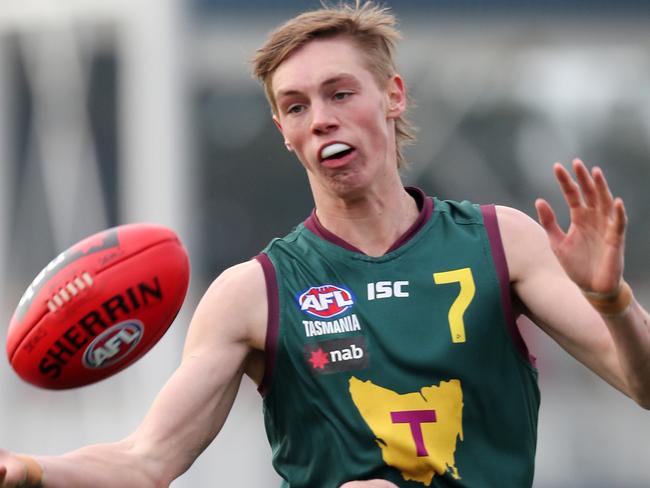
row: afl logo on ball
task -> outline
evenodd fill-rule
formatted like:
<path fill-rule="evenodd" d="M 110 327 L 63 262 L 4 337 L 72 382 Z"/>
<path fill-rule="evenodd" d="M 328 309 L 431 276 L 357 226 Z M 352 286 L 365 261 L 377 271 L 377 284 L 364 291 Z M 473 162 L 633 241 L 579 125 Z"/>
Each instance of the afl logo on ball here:
<path fill-rule="evenodd" d="M 135 320 L 132 320 L 119 323 L 107 329 L 93 340 L 84 353 L 83 359 L 83 363 L 86 368 L 95 369 L 106 368 L 119 362 L 127 356 L 137 345 L 142 337 L 144 329 L 142 322 Z"/>
<path fill-rule="evenodd" d="M 321 318 L 330 318 L 341 314 L 348 310 L 354 303 L 353 296 L 349 290 L 333 285 L 322 285 L 317 287 L 312 287 L 297 296 L 297 301 L 301 311 L 305 312 L 313 316 Z"/>

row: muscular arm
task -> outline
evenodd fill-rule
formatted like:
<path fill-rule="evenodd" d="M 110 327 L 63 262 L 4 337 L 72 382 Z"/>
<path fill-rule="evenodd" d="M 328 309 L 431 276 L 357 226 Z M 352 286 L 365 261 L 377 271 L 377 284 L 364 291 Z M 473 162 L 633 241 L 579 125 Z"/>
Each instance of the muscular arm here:
<path fill-rule="evenodd" d="M 228 414 L 236 395 L 251 352 L 262 347 L 266 321 L 266 293 L 262 270 L 257 262 L 251 261 L 225 271 L 210 287 L 197 307 L 189 329 L 181 364 L 158 395 L 142 423 L 134 433 L 119 442 L 88 446 L 61 456 L 35 458 L 44 468 L 44 488 L 103 487 L 165 487 L 188 468 L 219 432 Z M 4 487 L 23 480 L 24 468 L 16 459 L 6 453 L 0 453 L 0 467 L 3 463 L 8 470 Z"/>
<path fill-rule="evenodd" d="M 505 207 L 497 207 L 497 213 L 512 283 L 515 291 L 527 309 L 527 313 L 557 342 L 572 355 L 612 385 L 633 399 L 644 408 L 650 408 L 650 322 L 648 313 L 634 300 L 625 313 L 615 316 L 602 316 L 585 299 L 581 289 L 603 291 L 614 289 L 622 278 L 622 258 L 617 255 L 607 256 L 607 252 L 596 253 L 582 245 L 576 245 L 575 229 L 566 234 L 558 234 L 554 217 L 549 213 L 550 207 L 541 209 L 541 217 L 547 231 L 521 212 Z M 605 228 L 593 235 L 595 241 L 613 239 Z M 613 246 L 622 254 L 622 239 Z M 580 218 L 572 213 L 572 226 Z M 617 227 L 616 218 L 613 219 L 612 227 Z M 597 247 L 595 242 L 586 247 Z M 584 168 L 577 167 L 578 173 Z M 548 205 L 543 202 L 538 207 Z"/>

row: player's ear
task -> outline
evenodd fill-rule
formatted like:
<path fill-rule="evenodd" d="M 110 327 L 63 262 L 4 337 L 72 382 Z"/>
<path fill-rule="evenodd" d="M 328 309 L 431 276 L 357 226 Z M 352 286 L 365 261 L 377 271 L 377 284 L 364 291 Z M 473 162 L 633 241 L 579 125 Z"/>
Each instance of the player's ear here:
<path fill-rule="evenodd" d="M 283 130 L 280 122 L 277 116 L 278 115 L 273 114 L 272 119 L 274 124 L 279 131 L 283 134 Z"/>
<path fill-rule="evenodd" d="M 274 124 L 278 129 L 283 136 L 284 136 L 282 127 L 276 115 L 274 114 L 272 118 Z M 293 151 L 292 147 L 288 140 L 285 137 L 284 144 L 288 151 Z"/>
<path fill-rule="evenodd" d="M 395 73 L 389 80 L 387 85 L 386 94 L 388 103 L 387 106 L 387 116 L 390 118 L 396 118 L 400 116 L 405 112 L 407 97 L 405 84 L 401 76 Z"/>

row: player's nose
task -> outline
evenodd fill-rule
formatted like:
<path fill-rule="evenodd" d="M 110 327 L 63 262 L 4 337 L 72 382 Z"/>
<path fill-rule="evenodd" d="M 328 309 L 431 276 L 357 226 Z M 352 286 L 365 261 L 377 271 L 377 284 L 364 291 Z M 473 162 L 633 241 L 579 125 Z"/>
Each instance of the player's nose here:
<path fill-rule="evenodd" d="M 334 112 L 334 110 L 325 103 L 313 103 L 311 109 L 311 129 L 314 134 L 323 134 L 328 133 L 338 128 L 339 124 L 338 120 Z"/>

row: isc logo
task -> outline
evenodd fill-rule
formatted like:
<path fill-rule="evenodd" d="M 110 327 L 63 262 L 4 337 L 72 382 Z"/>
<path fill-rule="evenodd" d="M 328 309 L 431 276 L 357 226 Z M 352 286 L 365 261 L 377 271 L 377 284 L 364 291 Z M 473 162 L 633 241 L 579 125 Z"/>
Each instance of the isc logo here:
<path fill-rule="evenodd" d="M 114 325 L 95 338 L 84 353 L 83 360 L 84 365 L 90 369 L 104 368 L 113 365 L 120 361 L 130 353 L 138 343 L 142 337 L 144 328 L 142 322 L 135 320 L 131 320 Z"/>
<path fill-rule="evenodd" d="M 409 285 L 409 281 L 397 281 L 393 282 L 389 281 L 381 281 L 367 284 L 368 300 L 380 299 L 393 297 L 402 298 L 409 296 L 409 292 L 404 290 Z"/>
<path fill-rule="evenodd" d="M 354 300 L 350 291 L 334 285 L 324 285 L 316 287 L 311 287 L 296 298 L 301 311 L 320 318 L 330 318 L 338 315 L 346 311 L 354 304 Z"/>

